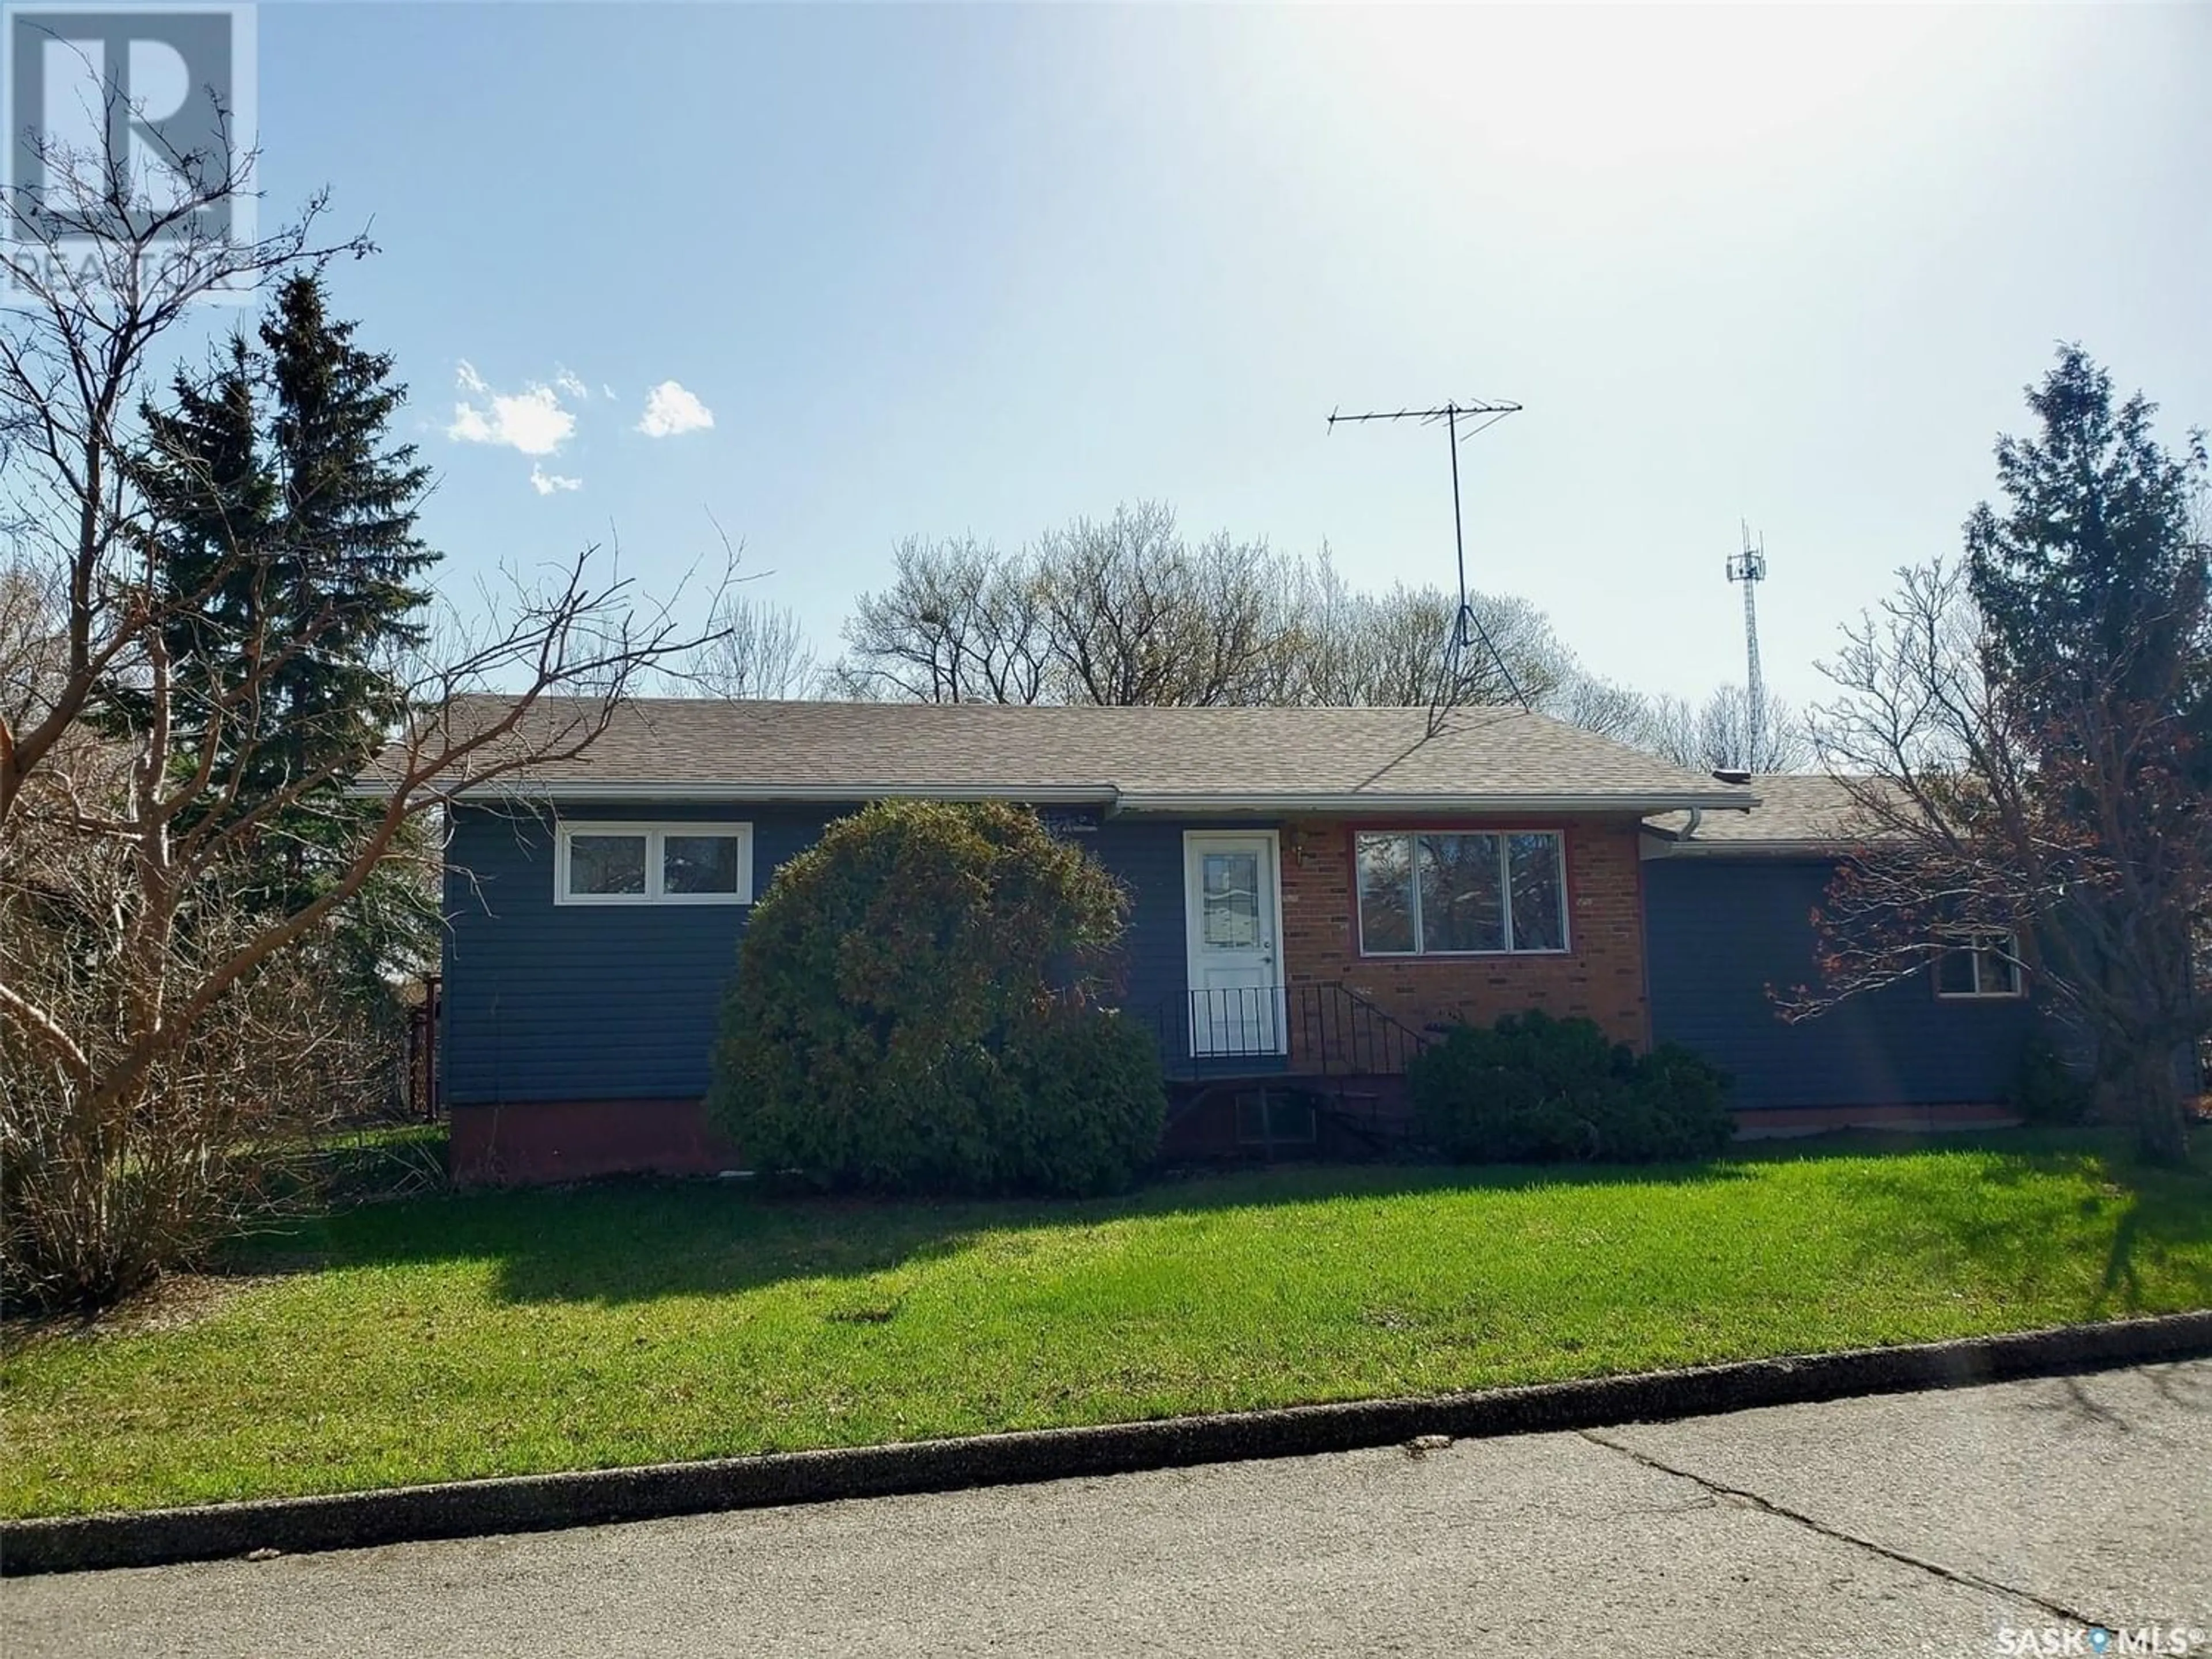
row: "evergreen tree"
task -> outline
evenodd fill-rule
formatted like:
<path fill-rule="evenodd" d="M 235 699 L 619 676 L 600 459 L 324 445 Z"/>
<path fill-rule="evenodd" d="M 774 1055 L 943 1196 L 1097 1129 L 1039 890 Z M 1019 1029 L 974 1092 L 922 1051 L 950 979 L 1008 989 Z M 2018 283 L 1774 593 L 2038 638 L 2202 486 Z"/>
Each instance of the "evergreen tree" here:
<path fill-rule="evenodd" d="M 319 276 L 295 274 L 281 287 L 254 340 L 234 335 L 217 368 L 201 382 L 179 375 L 168 407 L 144 407 L 148 439 L 133 473 L 151 511 L 158 586 L 177 615 L 162 630 L 176 688 L 174 765 L 196 769 L 212 751 L 218 784 L 201 810 L 234 817 L 261 811 L 272 793 L 308 779 L 315 787 L 267 817 L 251 840 L 253 869 L 240 872 L 247 895 L 270 908 L 293 908 L 313 899 L 355 822 L 374 808 L 346 799 L 343 785 L 374 753 L 404 712 L 405 689 L 393 655 L 423 642 L 424 578 L 439 556 L 416 535 L 416 505 L 430 478 L 413 445 L 389 443 L 387 429 L 406 396 L 388 356 L 358 347 L 354 323 L 331 320 Z M 429 956 L 436 923 L 434 897 L 398 870 L 375 881 L 341 912 L 331 936 L 362 984 L 380 983 L 384 967 Z"/>
<path fill-rule="evenodd" d="M 171 408 L 144 407 L 147 447 L 136 465 L 136 481 L 155 512 L 150 533 L 166 616 L 161 635 L 176 695 L 173 713 L 179 754 L 192 765 L 210 743 L 218 746 L 218 766 L 235 751 L 224 700 L 239 694 L 242 661 L 264 641 L 269 623 L 264 573 L 276 491 L 259 451 L 255 367 L 244 338 L 234 336 L 222 362 L 204 383 L 180 373 L 173 381 Z M 143 697 L 125 690 L 115 701 L 125 719 L 143 719 Z"/>
<path fill-rule="evenodd" d="M 297 777 L 332 766 L 349 770 L 373 754 L 402 710 L 403 690 L 392 677 L 385 652 L 420 645 L 426 635 L 418 617 L 429 595 L 418 583 L 438 558 L 415 534 L 416 507 L 431 477 L 411 444 L 386 447 L 388 425 L 404 400 L 404 387 L 390 381 L 393 359 L 355 345 L 356 324 L 330 320 L 319 278 L 304 274 L 288 278 L 260 331 L 272 407 L 267 439 L 270 467 L 280 494 L 273 531 L 273 585 L 288 612 L 286 637 L 313 641 L 276 677 L 280 696 L 263 758 Z"/>
<path fill-rule="evenodd" d="M 2019 718 L 2018 745 L 2028 762 L 2026 799 L 2039 842 L 2051 848 L 2045 954 L 2049 967 L 2078 980 L 2101 1018 L 2089 1021 L 2102 1085 L 2142 1130 L 2146 1150 L 2172 1160 L 2185 1155 L 2185 1055 L 2206 1030 L 2209 1008 L 2188 968 L 2212 908 L 2202 821 L 2212 806 L 2212 616 L 2205 547 L 2195 536 L 2191 517 L 2208 465 L 2201 433 L 2177 457 L 2152 434 L 2153 405 L 2140 392 L 2116 406 L 2110 375 L 2072 345 L 2027 398 L 2041 428 L 2033 439 L 2001 439 L 1996 458 L 2006 509 L 1981 505 L 1966 524 L 1968 585 L 1983 623 L 1983 671 Z"/>
<path fill-rule="evenodd" d="M 2204 736 L 2206 680 L 2207 576 L 2204 550 L 2191 536 L 2192 500 L 2204 480 L 2206 459 L 2201 434 L 2179 458 L 2161 448 L 2150 428 L 2155 407 L 2139 392 L 2115 409 L 2111 378 L 2077 346 L 2069 346 L 2027 399 L 2042 428 L 2037 439 L 2001 438 L 1996 453 L 1999 481 L 2009 500 L 2002 514 L 1984 502 L 1969 519 L 1966 532 L 1972 592 L 1984 620 L 1990 666 L 2015 691 L 2026 713 L 2049 726 L 2093 704 L 2154 702 L 2172 707 L 2165 733 L 2173 744 Z"/>

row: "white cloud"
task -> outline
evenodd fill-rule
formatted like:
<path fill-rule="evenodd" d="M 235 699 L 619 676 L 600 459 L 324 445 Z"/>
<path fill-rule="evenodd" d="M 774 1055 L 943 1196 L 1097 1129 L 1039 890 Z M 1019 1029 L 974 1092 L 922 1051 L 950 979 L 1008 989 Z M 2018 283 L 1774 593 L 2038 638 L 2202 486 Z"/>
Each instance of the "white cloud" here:
<path fill-rule="evenodd" d="M 648 395 L 645 410 L 635 429 L 652 438 L 669 437 L 714 426 L 714 415 L 696 395 L 672 379 L 653 386 Z"/>
<path fill-rule="evenodd" d="M 533 465 L 529 480 L 533 489 L 543 497 L 558 492 L 568 492 L 581 489 L 581 478 L 545 472 L 541 466 Z"/>
<path fill-rule="evenodd" d="M 446 432 L 453 441 L 510 447 L 528 456 L 551 454 L 575 432 L 576 416 L 562 406 L 556 389 L 547 386 L 532 386 L 518 394 L 493 393 L 470 364 L 462 362 L 460 381 L 464 389 L 488 398 L 483 405 L 468 400 L 456 403 L 454 417 Z"/>
<path fill-rule="evenodd" d="M 559 392 L 579 400 L 587 400 L 592 394 L 587 386 L 571 371 L 562 367 L 555 376 L 553 385 Z"/>
<path fill-rule="evenodd" d="M 489 388 L 470 361 L 464 359 L 459 361 L 457 366 L 457 383 L 464 391 L 480 395 L 489 392 Z"/>

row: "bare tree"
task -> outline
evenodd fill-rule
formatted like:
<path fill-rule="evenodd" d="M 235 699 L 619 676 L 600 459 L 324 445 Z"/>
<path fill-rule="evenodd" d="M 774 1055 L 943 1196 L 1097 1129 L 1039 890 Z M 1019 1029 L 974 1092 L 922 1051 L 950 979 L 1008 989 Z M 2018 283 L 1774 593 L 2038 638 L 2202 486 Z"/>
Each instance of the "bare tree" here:
<path fill-rule="evenodd" d="M 1815 750 L 1806 725 L 1786 701 L 1769 692 L 1762 698 L 1758 730 L 1752 730 L 1749 700 L 1743 687 L 1731 684 L 1717 688 L 1701 706 L 1665 694 L 1647 702 L 1641 721 L 1630 721 L 1622 735 L 1652 752 L 1692 770 L 1742 769 L 1757 775 L 1799 771 L 1812 764 Z"/>
<path fill-rule="evenodd" d="M 1060 696 L 1064 701 L 1111 705 L 1158 704 L 1208 705 L 1255 702 L 1282 679 L 1283 658 L 1295 645 L 1288 616 L 1271 580 L 1279 568 L 1264 544 L 1237 542 L 1224 532 L 1193 549 L 1177 533 L 1173 510 L 1158 502 L 1139 502 L 1102 521 L 1084 519 L 1041 538 L 1033 556 Z"/>
<path fill-rule="evenodd" d="M 315 650 L 331 620 L 307 617 L 285 637 L 261 641 L 185 714 L 169 639 L 253 553 L 242 547 L 196 591 L 178 592 L 158 568 L 165 528 L 132 483 L 139 387 L 187 308 L 216 291 L 252 286 L 368 245 L 312 240 L 320 200 L 275 236 L 243 245 L 203 228 L 199 210 L 251 188 L 251 154 L 168 157 L 183 185 L 155 206 L 114 157 L 48 149 L 43 192 L 8 204 L 49 239 L 9 272 L 20 308 L 0 322 L 0 429 L 6 434 L 5 491 L 22 573 L 12 579 L 0 678 L 0 1286 L 10 1299 L 100 1298 L 125 1292 L 248 1218 L 270 1188 L 246 1176 L 295 1128 L 293 1073 L 273 1066 L 325 1051 L 323 1035 L 283 1020 L 310 1000 L 283 988 L 327 921 L 391 858 L 425 846 L 404 831 L 455 797 L 590 745 L 641 674 L 704 641 L 677 627 L 668 609 L 637 611 L 623 583 L 597 581 L 592 553 L 511 579 L 473 624 L 449 616 L 438 649 L 389 666 L 409 711 L 381 763 L 378 809 L 330 814 L 329 879 L 312 899 L 270 909 L 236 903 L 237 870 L 255 836 L 279 816 L 316 811 L 363 756 L 338 757 L 249 789 L 265 748 L 289 738 L 272 688 L 289 664 Z"/>
<path fill-rule="evenodd" d="M 1025 704 L 1045 701 L 1051 653 L 1042 604 L 1026 560 L 969 538 L 932 543 L 917 537 L 906 539 L 895 550 L 893 586 L 882 594 L 862 594 L 843 632 L 848 651 L 829 675 L 834 688 L 847 696 L 933 702 L 985 702 Z"/>
<path fill-rule="evenodd" d="M 1812 763 L 1815 751 L 1806 724 L 1787 701 L 1768 690 L 1760 698 L 1755 727 L 1750 700 L 1744 686 L 1722 685 L 1711 694 L 1699 713 L 1698 762 L 1705 769 L 1736 769 L 1760 775 L 1802 771 Z"/>
<path fill-rule="evenodd" d="M 10 729 L 21 727 L 33 710 L 50 703 L 58 695 L 69 654 L 61 600 L 49 577 L 25 564 L 0 565 L 0 726 Z"/>
<path fill-rule="evenodd" d="M 1322 705 L 1424 706 L 1443 699 L 1495 705 L 1514 701 L 1516 691 L 1538 708 L 1553 708 L 1580 676 L 1571 653 L 1558 640 L 1547 617 L 1519 596 L 1470 594 L 1469 604 L 1491 649 L 1478 647 L 1467 657 L 1458 686 L 1446 684 L 1445 648 L 1456 617 L 1456 600 L 1439 588 L 1397 586 L 1379 595 L 1352 591 L 1343 580 L 1325 548 L 1318 559 L 1297 573 L 1297 670 L 1287 701 Z"/>
<path fill-rule="evenodd" d="M 1807 723 L 1786 701 L 1770 693 L 1762 699 L 1759 730 L 1751 732 L 1748 698 L 1740 685 L 1718 686 L 1700 705 L 1668 693 L 1648 696 L 1610 682 L 1578 677 L 1553 698 L 1553 710 L 1573 723 L 1614 738 L 1693 771 L 1741 769 L 1758 774 L 1802 771 L 1813 764 L 1816 750 Z"/>
<path fill-rule="evenodd" d="M 933 543 L 911 538 L 896 548 L 890 588 L 861 596 L 844 631 L 848 651 L 831 677 L 845 694 L 930 702 L 1220 702 L 1259 701 L 1283 678 L 1286 641 L 1282 600 L 1266 547 L 1218 536 L 1195 550 L 1179 538 L 1169 509 L 1145 502 L 1102 521 L 1081 520 L 1011 555 L 970 537 Z"/>
<path fill-rule="evenodd" d="M 714 637 L 667 677 L 674 686 L 731 699 L 802 699 L 814 695 L 823 681 L 823 670 L 799 620 L 789 608 L 768 605 L 732 591 L 711 620 Z"/>
<path fill-rule="evenodd" d="M 1598 734 L 1664 754 L 1660 740 L 1654 736 L 1654 724 L 1674 700 L 1662 698 L 1654 702 L 1627 686 L 1574 668 L 1547 700 L 1547 711 L 1570 723 Z"/>
<path fill-rule="evenodd" d="M 844 632 L 848 651 L 830 678 L 840 695 L 933 701 L 1181 704 L 1350 704 L 1423 706 L 1448 696 L 1443 661 L 1456 603 L 1434 587 L 1364 594 L 1346 585 L 1325 550 L 1310 562 L 1220 532 L 1194 545 L 1179 533 L 1170 508 L 1142 501 L 1103 520 L 1079 520 L 1011 555 L 968 538 L 933 544 L 912 538 L 897 549 L 890 588 L 861 597 Z M 1578 680 L 1578 670 L 1541 612 L 1518 597 L 1475 595 L 1471 602 L 1496 650 L 1469 659 L 1460 701 L 1510 702 L 1516 686 L 1543 707 Z"/>
<path fill-rule="evenodd" d="M 2208 1011 L 2187 960 L 2212 886 L 2212 841 L 2170 781 L 2136 783 L 2124 730 L 2075 758 L 2045 753 L 2010 687 L 1985 672 L 1986 635 L 1961 566 L 1939 562 L 1902 572 L 1899 592 L 1847 630 L 1843 648 L 1825 667 L 1838 693 L 1815 714 L 1822 759 L 1850 799 L 1859 852 L 1841 869 L 1821 908 L 1822 983 L 1796 990 L 1784 1005 L 1796 1018 L 1821 1013 L 1844 998 L 1920 975 L 1955 951 L 1984 951 L 2009 972 L 2026 971 L 2051 1006 L 2083 1036 L 2106 1086 L 2143 1132 L 2146 1148 L 2167 1158 L 2185 1143 L 2176 1057 L 2203 1030 Z M 2116 848 L 2102 839 L 2096 820 L 2136 845 Z M 2174 915 L 2143 916 L 2136 904 L 2151 897 Z"/>

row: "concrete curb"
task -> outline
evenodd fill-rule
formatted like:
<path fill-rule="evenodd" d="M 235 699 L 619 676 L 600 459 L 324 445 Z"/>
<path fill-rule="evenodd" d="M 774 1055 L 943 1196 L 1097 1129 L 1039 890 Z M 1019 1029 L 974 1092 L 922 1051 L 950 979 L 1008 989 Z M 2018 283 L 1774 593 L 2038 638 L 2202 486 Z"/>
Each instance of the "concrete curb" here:
<path fill-rule="evenodd" d="M 261 1548 L 296 1553 L 624 1522 L 705 1512 L 1118 1474 L 1220 1462 L 1312 1455 L 1402 1443 L 1425 1434 L 1468 1438 L 1593 1427 L 2212 1356 L 2212 1310 L 1999 1336 L 1513 1388 L 1448 1396 L 1369 1401 L 618 1469 L 440 1484 L 331 1496 L 0 1522 L 0 1575 L 17 1576 L 234 1558 Z"/>

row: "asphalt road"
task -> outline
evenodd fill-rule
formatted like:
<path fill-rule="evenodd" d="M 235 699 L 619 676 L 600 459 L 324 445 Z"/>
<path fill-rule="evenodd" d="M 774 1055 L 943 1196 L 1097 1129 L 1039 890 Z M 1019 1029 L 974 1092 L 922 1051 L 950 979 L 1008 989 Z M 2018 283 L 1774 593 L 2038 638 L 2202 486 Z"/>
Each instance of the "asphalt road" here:
<path fill-rule="evenodd" d="M 1522 1437 L 463 1541 L 173 1568 L 0 1582 L 0 1649 L 11 1659 L 50 1656 L 470 1656 L 781 1654 L 1978 1655 L 2098 1650 L 2086 1627 L 2149 1628 L 2212 1655 L 2212 1362 L 2066 1379 L 1765 1410 L 1661 1425 Z"/>

